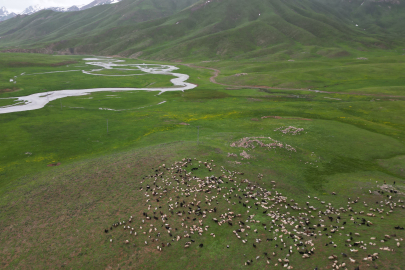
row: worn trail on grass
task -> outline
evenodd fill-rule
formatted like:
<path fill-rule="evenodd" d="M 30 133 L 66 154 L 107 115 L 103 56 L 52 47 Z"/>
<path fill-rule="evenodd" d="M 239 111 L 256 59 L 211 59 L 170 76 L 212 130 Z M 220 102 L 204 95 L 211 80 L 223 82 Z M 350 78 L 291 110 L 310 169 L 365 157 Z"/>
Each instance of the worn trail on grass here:
<path fill-rule="evenodd" d="M 21 105 L 15 105 L 0 107 L 0 114 L 33 110 L 42 108 L 51 101 L 66 97 L 87 95 L 94 92 L 109 91 L 133 91 L 137 90 L 156 91 L 160 91 L 160 94 L 167 91 L 182 91 L 195 88 L 197 85 L 185 82 L 190 78 L 187 74 L 175 73 L 173 71 L 178 69 L 177 67 L 168 65 L 148 64 L 122 64 L 125 60 L 116 60 L 108 58 L 85 58 L 86 64 L 101 67 L 98 69 L 94 69 L 90 72 L 82 70 L 82 72 L 89 75 L 106 76 L 111 76 L 111 75 L 93 74 L 91 73 L 107 69 L 112 69 L 115 67 L 122 70 L 135 70 L 133 69 L 123 69 L 123 67 L 134 67 L 146 74 L 154 74 L 175 76 L 176 78 L 170 80 L 175 87 L 165 88 L 97 88 L 89 89 L 67 90 L 62 90 L 39 93 L 33 94 L 28 96 L 18 97 L 17 100 L 25 103 Z M 114 76 L 128 76 L 126 75 L 112 75 Z"/>
<path fill-rule="evenodd" d="M 241 85 L 232 85 L 220 83 L 216 81 L 216 79 L 219 75 L 220 74 L 220 70 L 213 68 L 199 66 L 188 64 L 182 64 L 189 67 L 197 68 L 206 69 L 214 71 L 214 75 L 210 78 L 210 82 L 220 85 L 225 86 L 237 88 L 243 88 L 264 89 L 284 90 L 289 91 L 307 91 L 319 93 L 334 94 L 339 94 L 358 95 L 365 96 L 386 97 L 393 97 L 397 98 L 404 97 L 404 96 L 391 95 L 379 94 L 368 94 L 364 93 L 348 92 L 334 92 L 330 91 L 314 90 L 303 88 L 285 88 L 275 87 L 263 86 Z"/>

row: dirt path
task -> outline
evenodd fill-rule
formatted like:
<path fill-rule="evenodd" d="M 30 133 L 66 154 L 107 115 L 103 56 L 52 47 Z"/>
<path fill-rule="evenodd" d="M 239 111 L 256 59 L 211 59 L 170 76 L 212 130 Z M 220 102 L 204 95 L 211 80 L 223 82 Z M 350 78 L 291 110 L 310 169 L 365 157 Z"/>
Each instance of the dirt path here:
<path fill-rule="evenodd" d="M 405 96 L 383 95 L 385 94 L 368 94 L 364 93 L 348 92 L 333 92 L 329 91 L 313 90 L 303 88 L 299 89 L 291 88 L 283 88 L 264 86 L 239 85 L 235 85 L 223 84 L 216 81 L 216 79 L 219 75 L 220 74 L 220 70 L 213 68 L 198 66 L 193 65 L 189 64 L 181 64 L 189 67 L 196 68 L 206 69 L 214 71 L 214 75 L 210 78 L 210 82 L 220 85 L 225 86 L 237 88 L 241 89 L 242 88 L 264 89 L 284 90 L 291 91 L 307 91 L 319 93 L 335 94 L 339 94 L 358 95 L 365 96 L 384 97 L 401 98 L 405 97 Z"/>
<path fill-rule="evenodd" d="M 204 67 L 192 65 L 190 64 L 181 64 L 183 65 L 194 68 L 198 68 L 211 70 L 214 71 L 214 76 L 210 77 L 210 81 L 213 83 L 221 85 L 227 86 L 229 85 L 223 84 L 216 82 L 215 78 L 219 76 L 220 70 L 213 68 Z"/>

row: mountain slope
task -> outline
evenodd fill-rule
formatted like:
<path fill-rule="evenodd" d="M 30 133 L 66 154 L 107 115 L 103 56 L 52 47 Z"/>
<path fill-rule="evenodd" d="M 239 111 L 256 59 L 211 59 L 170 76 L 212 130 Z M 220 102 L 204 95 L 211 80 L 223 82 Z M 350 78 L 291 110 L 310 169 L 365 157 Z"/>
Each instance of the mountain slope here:
<path fill-rule="evenodd" d="M 398 37 L 404 37 L 405 31 L 405 0 L 350 0 L 338 1 L 320 0 L 322 3 L 330 5 L 334 9 L 337 16 L 344 17 L 350 21 L 352 25 L 358 25 L 357 27 L 369 33 L 383 35 L 392 35 Z"/>
<path fill-rule="evenodd" d="M 0 46 L 4 47 L 16 44 L 23 45 L 32 45 L 40 47 L 45 43 L 62 42 L 74 37 L 80 39 L 108 29 L 130 25 L 157 18 L 168 16 L 192 4 L 193 0 L 180 0 L 175 1 L 171 0 L 141 0 L 131 1 L 127 0 L 114 5 L 101 5 L 93 8 L 78 12 L 59 13 L 48 10 L 44 10 L 26 17 L 13 18 L 0 24 L 0 34 L 3 38 Z"/>
<path fill-rule="evenodd" d="M 280 53 L 279 57 L 288 57 L 304 47 L 310 48 L 314 46 L 326 56 L 333 57 L 349 55 L 345 48 L 362 49 L 372 47 L 387 48 L 402 44 L 403 38 L 397 34 L 404 30 L 405 20 L 394 21 L 403 16 L 404 5 L 400 2 L 395 3 L 385 2 L 360 1 L 318 0 L 215 0 L 208 1 L 186 0 L 124 0 L 116 5 L 103 5 L 84 11 L 62 14 L 49 11 L 43 11 L 24 18 L 16 18 L 0 24 L 0 48 L 9 48 L 14 45 L 14 51 L 24 48 L 40 50 L 48 52 L 57 51 L 66 53 L 118 55 L 158 59 L 206 58 L 259 57 Z M 395 8 L 387 8 L 395 4 Z M 357 16 L 357 22 L 352 21 Z"/>

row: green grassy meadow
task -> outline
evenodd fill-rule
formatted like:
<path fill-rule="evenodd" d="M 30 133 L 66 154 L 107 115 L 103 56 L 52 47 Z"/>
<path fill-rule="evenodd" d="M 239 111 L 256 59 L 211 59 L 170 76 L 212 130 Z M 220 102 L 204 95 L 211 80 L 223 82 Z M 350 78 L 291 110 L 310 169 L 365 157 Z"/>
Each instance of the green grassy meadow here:
<path fill-rule="evenodd" d="M 198 170 L 195 175 L 202 177 L 218 174 L 220 166 L 245 173 L 243 177 L 271 190 L 275 180 L 277 191 L 303 205 L 311 195 L 340 207 L 347 207 L 348 198 L 360 198 L 358 209 L 365 211 L 387 197 L 376 192 L 384 183 L 399 192 L 393 195 L 395 201 L 405 200 L 405 74 L 405 57 L 391 51 L 386 55 L 374 53 L 364 54 L 369 60 L 359 60 L 351 56 L 335 59 L 325 57 L 288 61 L 244 61 L 192 62 L 198 68 L 172 63 L 181 69 L 176 72 L 190 75 L 188 82 L 199 85 L 194 90 L 160 93 L 151 91 L 103 92 L 51 101 L 43 109 L 0 115 L 0 269 L 52 269 L 56 268 L 79 269 L 242 269 L 247 258 L 254 258 L 259 252 L 274 251 L 264 245 L 257 250 L 240 245 L 229 229 L 219 228 L 214 239 L 207 236 L 198 238 L 207 248 L 174 246 L 159 253 L 138 243 L 135 247 L 122 244 L 126 237 L 116 228 L 107 236 L 103 230 L 118 220 L 126 219 L 131 215 L 140 216 L 146 205 L 140 182 L 162 164 L 171 164 L 184 158 L 215 161 L 216 167 L 212 172 Z M 60 89 L 78 89 L 104 87 L 171 87 L 170 76 L 156 75 L 121 77 L 106 77 L 86 75 L 80 72 L 52 73 L 37 75 L 18 75 L 71 70 L 90 70 L 97 67 L 85 65 L 82 56 L 59 56 L 28 54 L 0 54 L 0 106 L 11 105 L 14 100 L 7 98 Z M 348 264 L 348 270 L 360 265 L 360 269 L 404 269 L 405 241 L 398 249 L 393 239 L 383 244 L 394 248 L 394 252 L 381 251 L 375 246 L 350 255 L 360 263 Z M 375 235 L 379 241 L 386 234 L 396 234 L 395 238 L 405 238 L 405 231 L 394 230 L 394 226 L 404 226 L 405 210 L 397 208 L 383 219 L 372 217 L 373 226 L 367 229 L 348 222 L 343 234 L 358 231 L 365 242 Z M 330 255 L 347 252 L 344 234 L 333 239 L 339 247 L 325 246 L 327 239 L 314 239 L 319 248 L 313 257 L 302 261 L 300 257 L 290 257 L 294 269 L 331 269 Z M 282 148 L 270 149 L 258 147 L 251 149 L 231 147 L 232 143 L 246 137 L 268 137 L 293 147 L 296 152 Z M 268 265 L 260 259 L 249 267 L 255 269 L 285 269 L 274 260 Z M 291 126 L 304 129 L 296 135 L 282 133 L 278 128 Z M 378 260 L 369 263 L 361 260 L 371 252 L 381 252 Z M 218 85 L 209 81 L 214 72 L 203 67 L 219 69 Z M 268 223 L 269 216 L 260 213 L 257 219 Z M 123 59 L 130 63 L 143 63 L 143 60 Z M 252 157 L 247 159 L 241 156 L 243 149 Z M 349 212 L 341 215 L 346 219 L 353 214 Z M 16 75 L 17 84 L 8 82 Z M 233 76 L 242 72 L 248 75 Z M 314 92 L 307 89 L 331 92 Z M 318 201 L 313 204 L 323 207 Z M 239 204 L 236 211 L 243 209 Z M 363 201 L 371 206 L 363 206 Z"/>

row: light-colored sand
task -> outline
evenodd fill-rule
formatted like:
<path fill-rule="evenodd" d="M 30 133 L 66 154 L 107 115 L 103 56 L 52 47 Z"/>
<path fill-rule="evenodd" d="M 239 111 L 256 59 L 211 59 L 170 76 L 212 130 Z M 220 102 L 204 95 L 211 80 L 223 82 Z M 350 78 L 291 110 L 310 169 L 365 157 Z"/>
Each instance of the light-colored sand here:
<path fill-rule="evenodd" d="M 189 76 L 185 74 L 175 73 L 173 71 L 178 69 L 177 67 L 169 65 L 130 64 L 124 64 L 125 61 L 106 58 L 85 58 L 86 64 L 102 67 L 100 69 L 96 69 L 91 72 L 85 71 L 81 71 L 85 74 L 103 76 L 99 74 L 92 74 L 93 71 L 99 71 L 105 69 L 112 69 L 115 67 L 122 69 L 122 67 L 132 67 L 128 70 L 133 70 L 134 67 L 146 73 L 153 74 L 169 75 L 178 77 L 170 80 L 175 87 L 167 88 L 97 88 L 89 89 L 67 90 L 62 90 L 39 93 L 17 98 L 20 102 L 24 102 L 24 105 L 19 105 L 0 107 L 0 114 L 33 110 L 42 108 L 51 101 L 66 97 L 87 95 L 94 92 L 109 91 L 132 91 L 137 90 L 156 91 L 160 91 L 160 94 L 167 91 L 182 91 L 195 88 L 197 85 L 185 82 L 188 80 Z"/>

